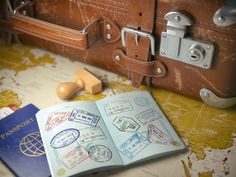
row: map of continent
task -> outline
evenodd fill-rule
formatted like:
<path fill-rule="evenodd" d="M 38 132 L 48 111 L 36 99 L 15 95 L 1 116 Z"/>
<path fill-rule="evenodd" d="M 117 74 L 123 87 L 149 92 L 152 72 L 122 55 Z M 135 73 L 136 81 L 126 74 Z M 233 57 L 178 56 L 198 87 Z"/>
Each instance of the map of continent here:
<path fill-rule="evenodd" d="M 27 70 L 28 68 L 46 64 L 46 63 L 51 64 L 55 63 L 54 62 L 54 58 L 53 58 L 48 54 L 47 53 L 42 56 L 36 57 L 31 51 L 32 48 L 27 46 L 20 45 L 14 44 L 16 45 L 7 46 L 0 42 L 0 70 L 5 69 L 13 70 L 17 73 L 16 74 L 21 71 Z"/>
<path fill-rule="evenodd" d="M 0 91 L 0 108 L 2 108 L 11 104 L 13 104 L 19 107 L 20 107 L 21 103 L 17 94 L 10 90 L 6 90 L 4 91 Z"/>

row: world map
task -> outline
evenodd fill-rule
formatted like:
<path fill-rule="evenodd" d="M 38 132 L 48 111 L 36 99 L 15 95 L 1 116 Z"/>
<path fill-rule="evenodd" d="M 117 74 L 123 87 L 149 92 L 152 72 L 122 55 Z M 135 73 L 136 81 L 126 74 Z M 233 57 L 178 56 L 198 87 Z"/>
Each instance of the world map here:
<path fill-rule="evenodd" d="M 29 157 L 36 157 L 41 156 L 45 154 L 45 150 L 44 149 L 42 140 L 40 134 L 40 132 L 33 132 L 24 137 L 23 138 L 20 142 L 20 151 L 25 155 Z"/>
<path fill-rule="evenodd" d="M 80 67 L 86 67 L 95 72 L 103 82 L 104 86 L 103 92 L 95 95 L 92 95 L 83 91 L 71 101 L 90 100 L 94 101 L 105 97 L 106 96 L 136 90 L 146 90 L 150 91 L 157 102 L 163 110 L 173 126 L 188 146 L 188 152 L 165 158 L 160 159 L 135 166 L 120 169 L 97 174 L 97 175 L 117 177 L 133 176 L 162 177 L 174 176 L 179 177 L 236 177 L 236 170 L 234 166 L 236 163 L 236 106 L 228 109 L 216 109 L 206 106 L 202 102 L 190 99 L 185 97 L 165 90 L 148 87 L 143 85 L 138 88 L 132 87 L 128 79 L 118 75 L 76 61 L 72 61 L 67 58 L 39 49 L 18 44 L 7 46 L 0 42 L 0 108 L 4 107 L 10 104 L 14 104 L 21 107 L 27 104 L 32 103 L 41 108 L 45 108 L 51 105 L 63 102 L 55 95 L 55 89 L 57 84 L 64 81 L 73 81 L 74 77 L 74 71 Z M 13 175 L 3 171 L 1 166 L 0 171 L 0 175 L 6 177 Z"/>

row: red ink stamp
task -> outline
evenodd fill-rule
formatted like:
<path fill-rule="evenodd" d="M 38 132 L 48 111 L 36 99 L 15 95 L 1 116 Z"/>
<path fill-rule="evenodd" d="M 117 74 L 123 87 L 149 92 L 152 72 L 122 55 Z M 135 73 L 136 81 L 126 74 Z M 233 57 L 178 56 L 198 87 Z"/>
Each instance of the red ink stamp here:
<path fill-rule="evenodd" d="M 47 131 L 51 131 L 52 129 L 60 124 L 69 118 L 71 113 L 69 112 L 51 112 L 48 117 L 48 120 L 47 121 L 45 130 Z"/>
<path fill-rule="evenodd" d="M 70 151 L 65 154 L 62 159 L 62 164 L 63 162 L 64 166 L 70 169 L 74 168 L 75 167 L 85 160 L 89 158 L 89 155 L 85 148 L 82 146 L 77 146 L 77 147 Z"/>

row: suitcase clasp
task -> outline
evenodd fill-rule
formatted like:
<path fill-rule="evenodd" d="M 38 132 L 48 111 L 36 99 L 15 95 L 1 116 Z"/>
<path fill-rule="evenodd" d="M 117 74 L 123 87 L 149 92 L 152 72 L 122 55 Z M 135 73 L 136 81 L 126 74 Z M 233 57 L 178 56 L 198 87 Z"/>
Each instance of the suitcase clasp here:
<path fill-rule="evenodd" d="M 214 50 L 214 46 L 212 43 L 187 37 L 187 27 L 191 26 L 193 23 L 191 17 L 186 14 L 185 14 L 181 12 L 174 11 L 167 13 L 165 16 L 165 20 L 167 20 L 167 31 L 161 33 L 160 55 L 167 58 L 181 62 L 196 66 L 205 69 L 210 69 L 213 58 Z"/>

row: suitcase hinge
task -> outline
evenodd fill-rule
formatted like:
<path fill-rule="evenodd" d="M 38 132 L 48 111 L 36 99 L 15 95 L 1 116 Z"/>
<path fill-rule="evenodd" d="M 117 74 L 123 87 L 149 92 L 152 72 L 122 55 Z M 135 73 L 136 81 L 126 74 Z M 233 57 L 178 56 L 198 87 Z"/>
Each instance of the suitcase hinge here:
<path fill-rule="evenodd" d="M 34 3 L 28 0 L 26 1 L 21 1 L 21 4 L 17 6 L 14 10 L 12 8 L 13 13 L 15 14 L 19 12 L 24 15 L 27 15 L 32 16 L 32 14 L 28 14 L 32 12 L 33 12 L 31 8 L 31 11 L 28 11 L 30 10 L 25 8 L 27 8 Z"/>
<path fill-rule="evenodd" d="M 192 21 L 191 17 L 190 17 L 185 14 L 180 12 L 174 11 L 175 12 L 170 12 L 166 14 L 164 18 L 168 21 L 167 26 L 167 30 L 166 32 L 162 32 L 161 36 L 160 53 L 161 56 L 181 62 L 196 66 L 201 68 L 208 69 L 211 67 L 212 59 L 213 61 L 214 45 L 211 43 L 194 39 L 187 37 L 186 36 L 187 31 L 187 27 L 191 26 L 193 22 Z"/>
<path fill-rule="evenodd" d="M 10 16 L 10 11 L 11 13 L 15 13 L 19 10 L 21 10 L 23 9 L 22 13 L 26 15 L 27 14 L 27 10 L 26 12 L 25 7 L 29 8 L 28 9 L 32 7 L 29 5 L 32 5 L 31 1 L 22 1 L 21 4 L 14 9 L 11 4 L 10 1 L 11 0 L 5 0 L 1 3 L 3 3 L 4 8 L 4 13 L 3 18 L 0 18 L 0 31 L 3 31 L 3 38 L 4 40 L 8 45 L 12 43 L 13 40 L 18 43 L 21 44 L 20 40 L 18 36 L 19 33 L 20 35 L 20 32 L 15 29 L 13 24 L 12 24 Z"/>
<path fill-rule="evenodd" d="M 214 15 L 213 18 L 213 22 L 217 25 L 222 27 L 229 26 L 236 23 L 236 1 L 234 0 L 228 0 L 225 5 L 218 10 L 217 11 Z"/>

